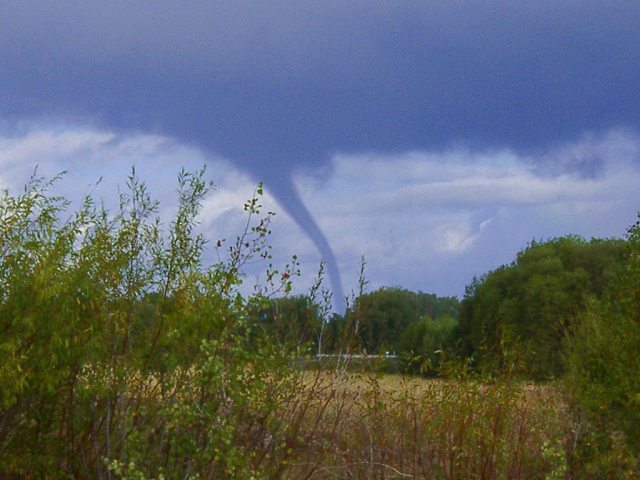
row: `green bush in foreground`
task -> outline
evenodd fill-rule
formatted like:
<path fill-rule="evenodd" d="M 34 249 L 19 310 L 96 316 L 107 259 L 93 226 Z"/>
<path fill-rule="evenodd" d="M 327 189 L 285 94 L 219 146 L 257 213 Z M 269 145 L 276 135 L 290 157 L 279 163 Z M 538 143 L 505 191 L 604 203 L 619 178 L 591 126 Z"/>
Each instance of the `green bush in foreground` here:
<path fill-rule="evenodd" d="M 593 302 L 582 316 L 576 335 L 569 343 L 568 368 L 566 383 L 569 393 L 576 405 L 578 413 L 586 422 L 577 460 L 590 476 L 604 478 L 637 478 L 640 474 L 640 236 L 640 221 L 629 229 L 627 238 L 628 260 L 625 268 L 601 300 Z"/>
<path fill-rule="evenodd" d="M 200 259 L 206 239 L 194 232 L 201 201 L 211 187 L 202 178 L 204 172 L 179 174 L 179 208 L 166 232 L 155 215 L 157 206 L 133 171 L 115 215 L 104 210 L 87 197 L 77 212 L 69 214 L 67 200 L 46 193 L 52 185 L 34 177 L 21 195 L 12 196 L 5 191 L 0 199 L 0 420 L 0 476 L 102 478 L 143 472 L 148 477 L 185 478 L 244 478 L 272 476 L 286 464 L 288 439 L 294 433 L 283 412 L 295 417 L 298 411 L 292 401 L 299 380 L 287 368 L 288 358 L 265 338 L 252 337 L 245 299 L 238 293 L 240 267 L 252 257 L 265 251 L 269 216 L 261 218 L 258 194 L 244 205 L 252 225 L 229 247 L 229 261 L 205 268 Z"/>

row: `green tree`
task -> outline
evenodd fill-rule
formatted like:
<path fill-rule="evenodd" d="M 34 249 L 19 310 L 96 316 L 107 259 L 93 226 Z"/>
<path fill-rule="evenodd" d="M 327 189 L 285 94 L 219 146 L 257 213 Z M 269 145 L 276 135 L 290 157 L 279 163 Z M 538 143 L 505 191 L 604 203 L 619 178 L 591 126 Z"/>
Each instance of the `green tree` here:
<path fill-rule="evenodd" d="M 588 242 L 578 237 L 567 236 L 540 243 L 534 242 L 521 252 L 511 265 L 502 267 L 473 282 L 467 289 L 461 306 L 460 321 L 461 351 L 464 355 L 473 359 L 479 364 L 500 369 L 514 367 L 536 378 L 548 378 L 560 375 L 564 368 L 564 338 L 573 332 L 578 318 L 592 297 L 601 296 L 604 289 L 624 263 L 624 242 L 620 240 L 592 240 Z"/>
<path fill-rule="evenodd" d="M 133 170 L 116 212 L 108 212 L 88 197 L 74 213 L 66 199 L 49 194 L 53 183 L 34 177 L 19 196 L 3 191 L 0 201 L 0 478 L 275 478 L 286 468 L 291 446 L 301 433 L 290 425 L 301 425 L 303 416 L 311 414 L 299 396 L 306 388 L 300 373 L 288 368 L 292 358 L 268 337 L 254 335 L 250 309 L 258 299 L 240 295 L 242 265 L 265 252 L 270 216 L 261 214 L 260 187 L 246 204 L 247 226 L 228 247 L 228 260 L 206 267 L 201 259 L 206 240 L 196 230 L 201 201 L 213 185 L 203 179 L 204 172 L 181 172 L 178 178 L 178 209 L 166 231 L 156 216 L 157 205 Z M 275 291 L 286 291 L 289 278 L 272 273 Z"/>
<path fill-rule="evenodd" d="M 278 297 L 262 301 L 253 315 L 255 324 L 258 330 L 272 336 L 279 344 L 292 346 L 297 348 L 301 346 L 310 344 L 317 346 L 318 337 L 322 322 L 319 305 L 312 302 L 308 296 L 302 295 L 296 295 L 287 297 Z"/>
<path fill-rule="evenodd" d="M 414 292 L 404 289 L 396 287 L 392 288 L 382 288 L 370 293 L 363 294 L 357 298 L 354 310 L 359 312 L 361 317 L 358 335 L 362 346 L 368 353 L 383 353 L 387 351 L 397 351 L 402 334 L 408 326 L 419 322 L 423 316 L 428 315 L 437 318 L 444 316 L 449 316 L 453 317 L 457 315 L 458 301 L 455 297 L 439 297 L 433 294 L 426 294 L 422 292 Z M 348 316 L 356 315 L 354 311 L 348 311 L 346 321 L 350 324 Z"/>

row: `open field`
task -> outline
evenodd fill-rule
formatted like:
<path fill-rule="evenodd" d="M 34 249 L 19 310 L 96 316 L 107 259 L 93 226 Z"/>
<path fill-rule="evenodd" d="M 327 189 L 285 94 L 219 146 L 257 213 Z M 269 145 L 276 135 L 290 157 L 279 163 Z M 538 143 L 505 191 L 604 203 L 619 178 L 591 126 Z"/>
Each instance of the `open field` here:
<path fill-rule="evenodd" d="M 457 381 L 431 380 L 395 375 L 370 376 L 362 374 L 314 372 L 303 374 L 307 391 L 317 391 L 307 418 L 303 443 L 298 444 L 287 474 L 287 478 L 427 478 L 431 479 L 564 478 L 567 467 L 567 450 L 571 447 L 572 427 L 563 402 L 553 387 L 506 382 L 483 384 L 471 380 Z"/>

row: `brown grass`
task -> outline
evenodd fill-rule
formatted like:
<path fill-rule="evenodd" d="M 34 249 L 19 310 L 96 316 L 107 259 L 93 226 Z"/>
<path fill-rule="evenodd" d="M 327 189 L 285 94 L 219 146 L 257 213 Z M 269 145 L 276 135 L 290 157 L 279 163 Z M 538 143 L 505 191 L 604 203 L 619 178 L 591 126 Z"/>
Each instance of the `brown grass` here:
<path fill-rule="evenodd" d="M 287 474 L 287 478 L 330 479 L 360 478 L 365 479 L 417 478 L 454 480 L 459 479 L 509 479 L 564 478 L 569 421 L 561 398 L 551 385 L 542 386 L 503 381 L 498 383 L 486 384 L 470 380 L 459 381 L 429 380 L 398 375 L 371 376 L 366 374 L 313 372 L 304 374 L 305 397 L 312 399 L 303 443 L 296 446 Z"/>

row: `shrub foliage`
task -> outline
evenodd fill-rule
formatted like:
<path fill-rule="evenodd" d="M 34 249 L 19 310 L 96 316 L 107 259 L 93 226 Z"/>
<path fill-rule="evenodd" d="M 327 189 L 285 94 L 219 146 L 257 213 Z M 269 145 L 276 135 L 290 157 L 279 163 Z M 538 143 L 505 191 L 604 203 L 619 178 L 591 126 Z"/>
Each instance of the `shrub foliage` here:
<path fill-rule="evenodd" d="M 625 242 L 621 240 L 584 240 L 574 235 L 541 242 L 533 242 L 518 254 L 514 263 L 499 268 L 474 281 L 467 289 L 460 311 L 460 337 L 462 353 L 482 368 L 498 371 L 515 370 L 530 378 L 541 379 L 559 378 L 565 370 L 565 338 L 572 335 L 586 306 L 592 298 L 600 298 L 625 264 Z"/>
<path fill-rule="evenodd" d="M 573 400 L 578 415 L 586 421 L 584 432 L 581 441 L 578 460 L 586 470 L 585 475 L 612 478 L 636 478 L 640 471 L 640 358 L 640 221 L 629 227 L 626 244 L 627 262 L 600 300 L 593 300 L 583 313 L 575 336 L 569 343 L 568 370 L 565 381 L 570 396 Z"/>
<path fill-rule="evenodd" d="M 19 196 L 2 194 L 0 205 L 0 473 L 38 478 L 47 477 L 108 478 L 142 472 L 151 477 L 186 478 L 200 476 L 211 478 L 269 476 L 286 465 L 287 442 L 296 419 L 281 417 L 280 407 L 292 401 L 296 379 L 287 368 L 287 357 L 268 338 L 253 335 L 246 304 L 261 302 L 262 293 L 246 300 L 239 292 L 241 265 L 265 251 L 270 215 L 260 217 L 259 191 L 244 205 L 250 220 L 247 229 L 228 247 L 229 260 L 206 268 L 201 261 L 205 239 L 194 231 L 201 201 L 212 186 L 203 180 L 203 172 L 179 174 L 179 205 L 175 217 L 166 230 L 156 217 L 157 206 L 133 170 L 114 215 L 87 197 L 75 213 L 68 212 L 69 202 L 48 193 L 52 183 L 34 177 Z M 278 272 L 271 271 L 272 279 L 278 280 Z M 285 285 L 289 274 L 280 277 Z"/>

